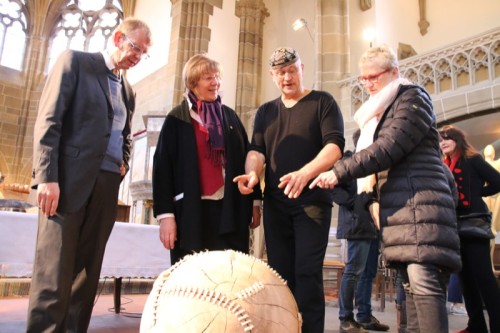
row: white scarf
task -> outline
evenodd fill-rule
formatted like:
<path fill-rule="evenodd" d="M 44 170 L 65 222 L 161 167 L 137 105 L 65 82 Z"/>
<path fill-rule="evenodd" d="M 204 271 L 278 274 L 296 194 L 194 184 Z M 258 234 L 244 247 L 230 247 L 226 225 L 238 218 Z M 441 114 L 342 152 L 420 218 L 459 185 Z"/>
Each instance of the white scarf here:
<path fill-rule="evenodd" d="M 373 143 L 375 130 L 380 120 L 382 114 L 387 108 L 393 100 L 397 92 L 400 85 L 407 85 L 412 84 L 410 81 L 404 78 L 399 78 L 392 81 L 376 94 L 369 97 L 369 99 L 355 112 L 354 119 L 360 128 L 361 132 L 356 147 L 356 153 L 368 147 Z M 374 174 L 361 178 L 357 178 L 357 190 L 358 194 L 364 192 L 371 193 L 376 182 L 375 174 Z"/>

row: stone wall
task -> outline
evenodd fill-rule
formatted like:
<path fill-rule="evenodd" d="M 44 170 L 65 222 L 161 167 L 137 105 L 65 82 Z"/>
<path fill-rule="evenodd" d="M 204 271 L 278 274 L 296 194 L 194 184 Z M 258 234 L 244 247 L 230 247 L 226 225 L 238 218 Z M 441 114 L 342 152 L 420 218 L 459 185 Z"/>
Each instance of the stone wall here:
<path fill-rule="evenodd" d="M 22 74 L 18 71 L 3 67 L 0 67 L 0 108 L 0 171 L 5 178 L 5 183 L 28 184 L 30 180 L 33 132 L 34 114 L 30 112 L 26 116 L 26 110 L 29 110 L 33 104 L 37 104 L 39 100 L 26 100 L 26 88 Z M 39 94 L 34 94 L 30 97 L 34 99 L 39 99 Z"/>

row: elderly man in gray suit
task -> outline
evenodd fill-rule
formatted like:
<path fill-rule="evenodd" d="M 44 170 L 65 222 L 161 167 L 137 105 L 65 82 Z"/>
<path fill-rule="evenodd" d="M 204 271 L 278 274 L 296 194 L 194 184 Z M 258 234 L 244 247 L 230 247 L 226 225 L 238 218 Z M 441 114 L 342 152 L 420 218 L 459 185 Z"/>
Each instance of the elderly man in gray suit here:
<path fill-rule="evenodd" d="M 129 18 L 123 21 L 112 34 L 113 50 L 96 53 L 69 51 L 63 52 L 48 76 L 41 98 L 34 133 L 34 150 L 32 187 L 37 190 L 37 202 L 39 209 L 38 233 L 28 314 L 27 332 L 87 332 L 97 288 L 106 244 L 115 222 L 119 185 L 128 168 L 131 145 L 131 120 L 135 105 L 135 96 L 129 84 L 120 72 L 134 66 L 146 55 L 151 42 L 151 34 L 147 25 L 140 20 Z"/>

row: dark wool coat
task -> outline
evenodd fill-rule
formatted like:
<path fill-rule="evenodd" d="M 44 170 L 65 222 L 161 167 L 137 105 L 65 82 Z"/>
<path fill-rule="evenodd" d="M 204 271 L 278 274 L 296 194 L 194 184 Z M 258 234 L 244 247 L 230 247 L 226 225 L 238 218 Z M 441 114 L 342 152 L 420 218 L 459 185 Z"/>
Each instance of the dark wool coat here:
<path fill-rule="evenodd" d="M 177 225 L 177 237 L 183 249 L 201 251 L 201 234 L 203 219 L 201 212 L 201 197 L 195 134 L 190 115 L 188 103 L 184 100 L 181 104 L 177 106 L 167 115 L 160 134 L 154 157 L 153 174 L 153 208 L 155 216 L 166 213 L 174 213 Z M 240 120 L 234 111 L 228 107 L 223 105 L 222 107 L 226 157 L 224 195 L 222 213 L 222 218 L 219 228 L 219 234 L 237 233 L 241 239 L 248 239 L 252 214 L 253 198 L 261 199 L 260 189 L 257 189 L 252 196 L 242 196 L 232 178 L 245 173 L 244 165 L 248 146 L 248 138 L 245 130 Z M 176 201 L 175 197 L 183 193 L 183 198 Z"/>
<path fill-rule="evenodd" d="M 336 238 L 352 240 L 373 239 L 377 238 L 378 233 L 368 208 L 373 201 L 373 193 L 364 193 L 357 194 L 357 186 L 356 179 L 350 182 L 336 186 L 332 191 L 332 195 L 333 201 L 339 205 L 339 211 Z M 352 152 L 348 151 L 344 153 L 344 159 L 348 157 L 352 156 Z"/>
<path fill-rule="evenodd" d="M 459 201 L 457 209 L 458 218 L 472 214 L 478 215 L 482 214 L 489 215 L 489 210 L 483 199 L 485 197 L 497 194 L 500 190 L 500 173 L 494 168 L 478 154 L 468 158 L 461 156 L 458 161 L 453 172 L 458 189 L 459 195 Z"/>
<path fill-rule="evenodd" d="M 422 87 L 409 85 L 400 87 L 392 104 L 385 110 L 375 131 L 373 144 L 349 158 L 336 163 L 333 170 L 339 181 L 343 183 L 375 173 L 377 177 L 377 194 L 380 205 L 383 253 L 389 266 L 396 266 L 400 263 L 413 263 L 432 264 L 442 268 L 456 271 L 461 268 L 461 263 L 454 201 L 445 175 L 441 158 L 436 121 L 430 97 Z"/>

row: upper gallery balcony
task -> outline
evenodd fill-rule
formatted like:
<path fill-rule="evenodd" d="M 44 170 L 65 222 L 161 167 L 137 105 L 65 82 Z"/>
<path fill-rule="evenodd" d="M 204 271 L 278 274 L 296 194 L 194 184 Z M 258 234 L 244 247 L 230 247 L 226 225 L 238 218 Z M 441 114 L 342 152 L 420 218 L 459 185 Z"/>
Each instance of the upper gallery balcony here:
<path fill-rule="evenodd" d="M 500 27 L 485 33 L 427 53 L 416 55 L 400 61 L 400 71 L 403 76 L 424 87 L 431 95 L 438 122 L 471 117 L 478 113 L 499 111 L 500 99 Z M 347 123 L 352 122 L 352 117 L 365 99 L 369 96 L 355 77 L 340 81 L 341 101 L 341 108 Z"/>

